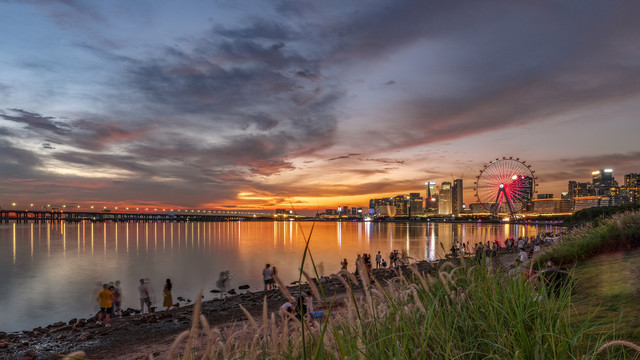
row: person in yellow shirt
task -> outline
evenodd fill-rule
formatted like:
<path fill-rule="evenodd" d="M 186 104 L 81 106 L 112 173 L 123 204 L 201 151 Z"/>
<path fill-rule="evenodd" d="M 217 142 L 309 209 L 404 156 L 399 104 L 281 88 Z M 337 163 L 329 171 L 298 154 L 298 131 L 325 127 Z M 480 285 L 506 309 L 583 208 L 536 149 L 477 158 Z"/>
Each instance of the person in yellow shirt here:
<path fill-rule="evenodd" d="M 112 310 L 113 304 L 113 300 L 114 296 L 112 291 L 109 288 L 108 284 L 103 284 L 103 289 L 98 295 L 97 300 L 100 304 L 100 308 L 101 308 L 98 319 L 97 324 L 101 324 L 102 322 L 103 316 L 106 316 L 105 324 L 106 328 L 110 326 L 110 317 Z"/>

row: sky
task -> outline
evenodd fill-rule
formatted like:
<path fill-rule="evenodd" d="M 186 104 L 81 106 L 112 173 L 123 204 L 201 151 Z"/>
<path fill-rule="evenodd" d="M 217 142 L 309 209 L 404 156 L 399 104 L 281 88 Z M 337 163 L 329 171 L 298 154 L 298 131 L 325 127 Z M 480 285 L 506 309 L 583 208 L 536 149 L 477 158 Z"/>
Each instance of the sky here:
<path fill-rule="evenodd" d="M 368 199 L 419 192 L 424 196 L 426 181 L 464 180 L 466 204 L 475 202 L 473 182 L 484 165 L 497 157 L 512 156 L 525 160 L 537 172 L 539 193 L 561 194 L 569 180 L 589 182 L 593 170 L 612 168 L 619 183 L 625 174 L 640 171 L 640 6 L 638 1 L 333 1 L 153 0 L 127 1 L 33 0 L 0 2 L 0 207 L 30 203 L 223 209 L 273 209 L 322 210 L 342 205 L 368 207 Z"/>

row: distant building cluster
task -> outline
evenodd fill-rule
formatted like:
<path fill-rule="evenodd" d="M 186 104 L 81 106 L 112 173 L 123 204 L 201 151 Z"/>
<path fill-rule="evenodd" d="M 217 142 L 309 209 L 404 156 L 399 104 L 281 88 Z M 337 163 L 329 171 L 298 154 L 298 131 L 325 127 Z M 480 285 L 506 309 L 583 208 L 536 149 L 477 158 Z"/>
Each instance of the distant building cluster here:
<path fill-rule="evenodd" d="M 456 179 L 451 182 L 443 182 L 438 190 L 437 182 L 431 181 L 426 182 L 425 196 L 423 197 L 418 193 L 411 193 L 408 195 L 398 195 L 394 197 L 387 198 L 371 199 L 369 203 L 369 214 L 373 215 L 394 217 L 399 216 L 406 216 L 410 217 L 414 216 L 435 215 L 457 215 L 462 214 L 465 209 L 465 205 L 463 201 L 463 179 Z"/>
<path fill-rule="evenodd" d="M 568 191 L 562 194 L 562 199 L 568 199 L 572 201 L 574 210 L 575 211 L 590 207 L 603 206 L 611 206 L 631 204 L 640 204 L 640 173 L 632 173 L 624 175 L 624 181 L 621 185 L 615 180 L 612 169 L 603 169 L 592 172 L 592 182 L 584 182 L 568 181 Z"/>
<path fill-rule="evenodd" d="M 394 217 L 441 216 L 454 216 L 480 214 L 486 213 L 492 204 L 472 203 L 467 207 L 464 202 L 463 195 L 463 179 L 442 182 L 439 186 L 435 181 L 426 181 L 424 197 L 419 193 L 400 194 L 393 197 L 370 199 L 368 212 L 361 207 L 340 206 L 336 209 L 326 209 L 322 216 L 337 218 L 362 218 L 367 216 Z M 542 214 L 550 214 L 569 213 L 592 207 L 611 206 L 630 204 L 640 204 L 640 173 L 632 173 L 624 175 L 624 182 L 620 185 L 614 178 L 612 169 L 603 169 L 592 172 L 592 182 L 584 182 L 568 181 L 568 192 L 562 192 L 560 199 L 549 193 L 537 194 L 534 200 L 532 191 L 526 196 L 524 209 L 525 213 Z"/>

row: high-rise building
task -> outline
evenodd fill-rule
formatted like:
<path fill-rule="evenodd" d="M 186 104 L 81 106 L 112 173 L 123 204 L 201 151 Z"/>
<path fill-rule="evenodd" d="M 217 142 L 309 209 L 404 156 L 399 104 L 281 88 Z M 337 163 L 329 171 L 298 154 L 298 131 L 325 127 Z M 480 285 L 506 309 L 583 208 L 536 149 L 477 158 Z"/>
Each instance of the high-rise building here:
<path fill-rule="evenodd" d="M 393 205 L 395 206 L 396 210 L 396 215 L 408 215 L 408 208 L 409 198 L 404 195 L 397 195 L 397 196 L 393 198 Z"/>
<path fill-rule="evenodd" d="M 425 205 L 425 210 L 428 211 L 434 211 L 438 208 L 437 201 L 438 196 L 437 191 L 437 186 L 436 182 L 432 181 L 430 181 L 425 183 L 426 188 Z"/>
<path fill-rule="evenodd" d="M 453 183 L 452 192 L 452 212 L 457 215 L 462 213 L 463 209 L 463 179 L 455 179 Z"/>
<path fill-rule="evenodd" d="M 640 173 L 631 173 L 625 175 L 624 185 L 630 197 L 633 204 L 640 204 Z"/>
<path fill-rule="evenodd" d="M 613 187 L 618 187 L 613 176 L 613 169 L 602 169 L 600 170 L 592 172 L 592 186 L 595 192 L 596 197 L 602 195 L 608 196 L 612 194 L 610 190 Z"/>
<path fill-rule="evenodd" d="M 578 196 L 577 193 L 578 183 L 575 181 L 572 180 L 568 182 L 568 187 L 567 196 L 571 198 Z"/>
<path fill-rule="evenodd" d="M 452 194 L 452 184 L 449 182 L 443 182 L 441 188 L 438 198 L 438 214 L 443 215 L 448 215 L 452 214 L 452 207 L 453 203 Z"/>
<path fill-rule="evenodd" d="M 574 197 L 582 197 L 592 196 L 596 195 L 590 183 L 586 182 L 581 182 L 583 183 L 577 183 L 576 191 L 575 192 Z"/>
<path fill-rule="evenodd" d="M 414 216 L 421 215 L 424 213 L 423 208 L 423 199 L 420 195 L 419 193 L 410 193 L 409 198 L 409 211 L 410 211 L 409 215 Z"/>

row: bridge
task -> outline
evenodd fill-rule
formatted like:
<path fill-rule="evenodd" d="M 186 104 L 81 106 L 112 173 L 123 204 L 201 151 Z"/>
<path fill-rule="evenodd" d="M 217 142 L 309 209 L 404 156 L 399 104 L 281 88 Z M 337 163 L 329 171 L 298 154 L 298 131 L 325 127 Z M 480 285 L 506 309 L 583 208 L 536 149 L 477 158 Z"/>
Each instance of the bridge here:
<path fill-rule="evenodd" d="M 72 210 L 68 211 L 55 209 L 39 210 L 26 210 L 0 209 L 0 222 L 7 222 L 13 220 L 20 222 L 35 221 L 63 221 L 74 222 L 87 220 L 100 222 L 107 221 L 119 222 L 134 221 L 155 221 L 178 222 L 199 221 L 203 222 L 212 221 L 233 221 L 256 220 L 273 220 L 277 218 L 274 212 L 264 211 L 211 210 L 188 210 L 166 211 L 134 211 L 136 212 L 107 210 L 103 211 L 86 211 Z"/>

